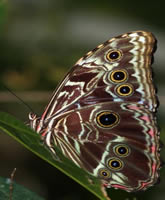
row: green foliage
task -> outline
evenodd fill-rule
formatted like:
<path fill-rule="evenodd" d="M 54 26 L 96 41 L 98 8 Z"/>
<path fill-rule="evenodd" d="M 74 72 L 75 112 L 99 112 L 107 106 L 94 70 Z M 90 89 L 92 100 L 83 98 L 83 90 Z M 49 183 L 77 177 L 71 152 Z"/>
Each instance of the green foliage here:
<path fill-rule="evenodd" d="M 40 197 L 33 192 L 29 191 L 29 190 L 22 186 L 17 184 L 14 182 L 11 183 L 11 179 L 7 178 L 0 177 L 0 199 L 3 200 L 10 200 L 10 193 L 11 195 L 12 200 L 44 200 L 44 199 Z M 10 186 L 12 186 L 12 190 L 11 190 Z"/>
<path fill-rule="evenodd" d="M 60 159 L 60 161 L 56 160 L 47 148 L 42 144 L 41 139 L 39 136 L 28 127 L 26 126 L 21 122 L 17 120 L 13 117 L 5 113 L 0 113 L 0 129 L 11 136 L 28 149 L 61 171 L 76 181 L 95 195 L 102 200 L 106 200 L 106 193 L 103 194 L 103 191 L 101 187 L 101 182 L 97 179 L 95 177 L 91 176 L 83 170 L 78 167 L 71 161 L 65 157 L 63 155 L 61 151 L 56 147 L 55 147 L 57 154 Z"/>

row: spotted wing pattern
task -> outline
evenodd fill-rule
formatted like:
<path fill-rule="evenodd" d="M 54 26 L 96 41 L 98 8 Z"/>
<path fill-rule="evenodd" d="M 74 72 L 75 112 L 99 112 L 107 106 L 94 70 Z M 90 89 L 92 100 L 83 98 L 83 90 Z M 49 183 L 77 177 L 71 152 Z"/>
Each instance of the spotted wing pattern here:
<path fill-rule="evenodd" d="M 152 71 L 151 66 L 156 44 L 156 40 L 151 33 L 143 31 L 137 31 L 124 34 L 107 41 L 88 53 L 78 61 L 64 79 L 53 95 L 41 118 L 38 117 L 34 114 L 30 114 L 30 123 L 32 128 L 40 134 L 51 151 L 55 154 L 54 145 L 58 146 L 66 157 L 70 159 L 78 166 L 84 169 L 91 174 L 99 178 L 103 182 L 104 186 L 118 188 L 131 192 L 131 191 L 144 190 L 156 183 L 159 176 L 160 161 L 159 156 L 159 133 L 155 115 L 158 106 L 156 94 L 152 79 Z"/>

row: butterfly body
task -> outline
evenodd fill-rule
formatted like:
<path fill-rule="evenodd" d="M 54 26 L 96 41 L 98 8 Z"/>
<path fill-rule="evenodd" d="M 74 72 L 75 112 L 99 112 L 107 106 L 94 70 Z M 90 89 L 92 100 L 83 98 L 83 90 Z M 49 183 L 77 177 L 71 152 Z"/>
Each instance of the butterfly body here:
<path fill-rule="evenodd" d="M 129 192 L 143 190 L 156 183 L 159 175 L 158 171 L 160 167 L 159 152 L 159 134 L 155 114 L 158 106 L 156 94 L 152 79 L 152 74 L 151 63 L 156 41 L 152 33 L 141 31 L 127 33 L 111 39 L 100 45 L 80 59 L 66 76 L 53 95 L 41 118 L 39 118 L 33 114 L 30 115 L 30 119 L 31 127 L 40 134 L 51 151 L 55 154 L 53 147 L 55 145 L 59 147 L 65 156 L 72 160 L 78 166 L 84 169 L 94 176 L 99 178 L 106 187 L 120 188 Z"/>

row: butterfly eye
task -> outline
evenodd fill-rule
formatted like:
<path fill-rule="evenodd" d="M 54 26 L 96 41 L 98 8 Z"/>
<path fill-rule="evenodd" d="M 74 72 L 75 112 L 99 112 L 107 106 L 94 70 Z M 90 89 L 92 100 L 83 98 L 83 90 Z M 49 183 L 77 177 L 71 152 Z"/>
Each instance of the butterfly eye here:
<path fill-rule="evenodd" d="M 122 55 L 121 51 L 117 50 L 112 50 L 108 52 L 106 56 L 107 60 L 111 62 L 118 60 L 122 57 Z"/>
<path fill-rule="evenodd" d="M 115 152 L 118 156 L 125 157 L 129 155 L 130 151 L 130 149 L 125 145 L 118 145 L 117 147 L 116 145 L 114 152 L 115 150 Z"/>
<path fill-rule="evenodd" d="M 96 118 L 97 124 L 101 126 L 101 127 L 108 128 L 115 126 L 119 121 L 119 117 L 118 114 L 114 113 L 115 112 L 106 111 L 104 112 L 102 112 L 98 114 Z"/>
<path fill-rule="evenodd" d="M 105 178 L 106 179 L 111 177 L 111 174 L 109 170 L 105 169 L 100 169 L 98 173 L 101 178 Z"/>
<path fill-rule="evenodd" d="M 129 84 L 123 84 L 119 86 L 118 86 L 116 90 L 117 94 L 121 96 L 128 96 L 132 94 L 133 92 L 133 87 Z"/>
<path fill-rule="evenodd" d="M 123 162 L 119 159 L 117 158 L 113 158 L 108 161 L 108 165 L 111 169 L 116 170 L 118 170 L 122 168 L 123 166 Z"/>
<path fill-rule="evenodd" d="M 128 75 L 126 71 L 124 70 L 116 70 L 112 72 L 111 72 L 110 76 L 110 80 L 115 83 L 118 83 L 123 82 L 128 79 Z"/>

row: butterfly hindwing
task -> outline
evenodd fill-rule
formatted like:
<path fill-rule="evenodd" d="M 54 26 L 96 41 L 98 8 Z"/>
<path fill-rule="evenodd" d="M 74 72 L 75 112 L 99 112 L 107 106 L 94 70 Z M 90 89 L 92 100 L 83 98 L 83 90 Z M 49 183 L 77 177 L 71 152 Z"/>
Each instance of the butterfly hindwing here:
<path fill-rule="evenodd" d="M 96 106 L 89 106 L 84 109 L 73 110 L 61 116 L 52 123 L 54 127 L 54 133 L 51 133 L 51 139 L 56 145 L 60 147 L 64 155 L 70 158 L 77 165 L 85 169 L 90 173 L 99 178 L 109 187 L 111 186 L 124 189 L 128 191 L 134 191 L 142 189 L 145 189 L 157 181 L 158 176 L 157 172 L 160 166 L 159 158 L 158 131 L 155 119 L 152 113 L 145 109 L 143 105 L 139 105 L 130 103 L 101 103 Z M 119 166 L 115 166 L 116 161 Z M 113 161 L 114 163 L 114 167 L 112 167 Z"/>

